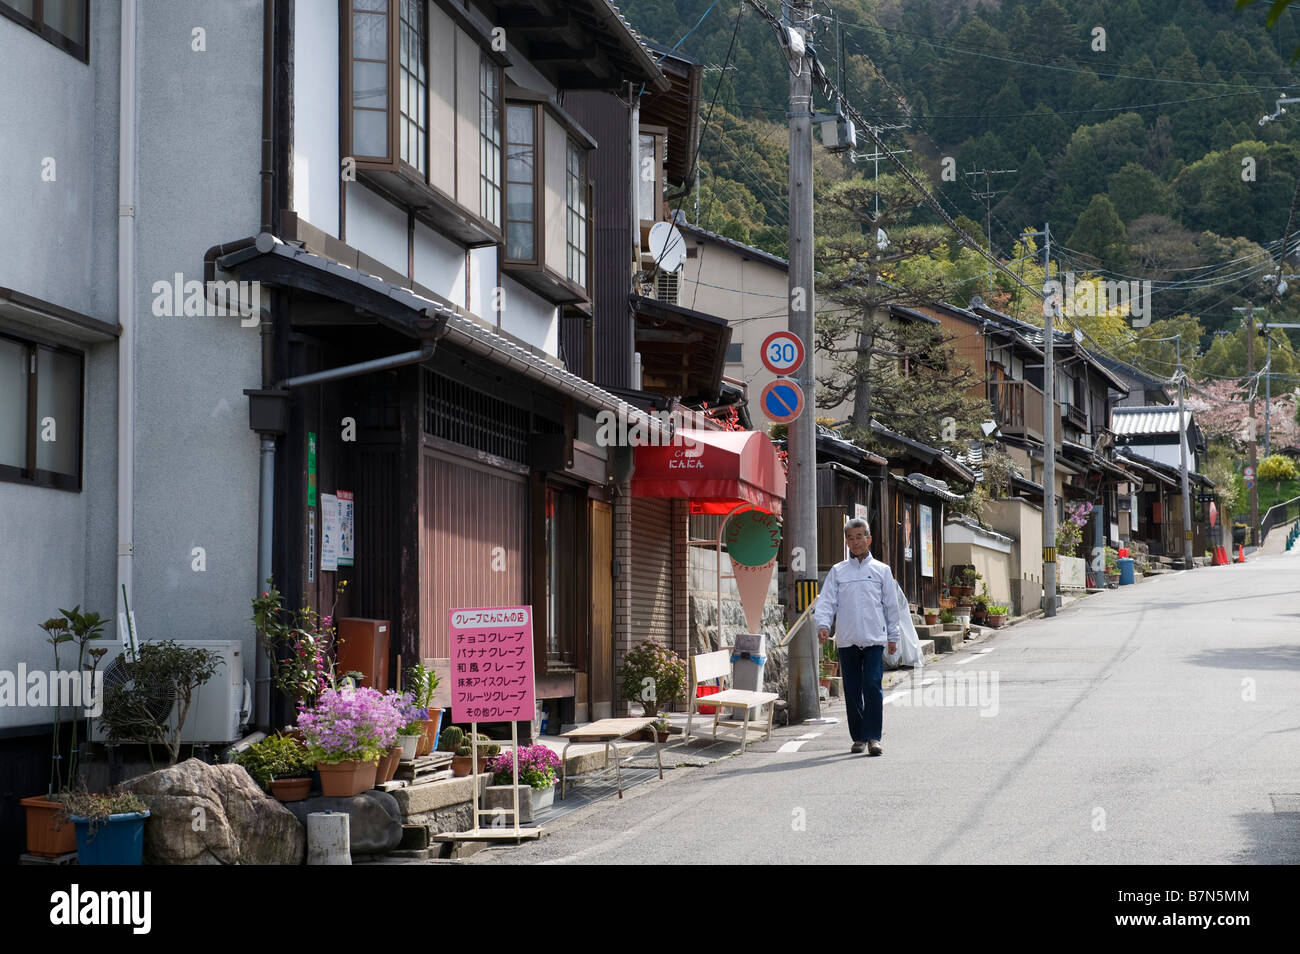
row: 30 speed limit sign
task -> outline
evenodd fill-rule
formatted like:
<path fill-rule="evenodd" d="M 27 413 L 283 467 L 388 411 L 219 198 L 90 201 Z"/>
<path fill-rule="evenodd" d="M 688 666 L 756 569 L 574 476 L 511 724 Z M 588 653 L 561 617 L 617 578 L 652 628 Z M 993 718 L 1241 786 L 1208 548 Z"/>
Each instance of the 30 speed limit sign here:
<path fill-rule="evenodd" d="M 802 365 L 805 354 L 803 344 L 798 336 L 788 331 L 778 331 L 767 336 L 762 343 L 761 359 L 765 367 L 775 375 L 791 375 Z"/>

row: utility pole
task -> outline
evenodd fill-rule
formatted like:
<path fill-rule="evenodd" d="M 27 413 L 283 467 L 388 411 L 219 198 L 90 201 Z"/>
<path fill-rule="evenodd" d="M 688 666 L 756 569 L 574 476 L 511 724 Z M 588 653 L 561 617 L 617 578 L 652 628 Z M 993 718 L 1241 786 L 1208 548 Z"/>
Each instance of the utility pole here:
<path fill-rule="evenodd" d="M 1184 401 L 1184 377 L 1181 362 L 1181 336 L 1177 336 L 1176 341 L 1177 348 L 1178 406 L 1181 491 L 1182 499 L 1182 515 L 1184 546 L 1184 568 L 1188 570 L 1194 568 L 1193 553 L 1193 536 L 1189 488 L 1188 455 L 1187 443 L 1188 439 Z"/>
<path fill-rule="evenodd" d="M 1054 334 L 1053 321 L 1055 309 L 1061 306 L 1059 297 L 1052 295 L 1046 297 L 1043 304 L 1044 322 L 1044 364 L 1043 419 L 1044 454 L 1043 473 L 1044 502 L 1042 522 L 1044 610 L 1047 617 L 1055 617 L 1057 608 L 1056 518 L 1055 471 L 1055 428 Z M 1042 237 L 1044 241 L 1044 282 L 1050 280 L 1050 224 L 1045 224 L 1043 231 L 1023 233 L 1023 237 Z"/>
<path fill-rule="evenodd" d="M 1250 490 L 1250 540 L 1253 545 L 1258 545 L 1258 448 L 1256 430 L 1256 383 L 1253 379 L 1255 374 L 1254 353 L 1254 313 L 1259 306 L 1234 306 L 1233 311 L 1245 312 L 1247 322 L 1247 345 L 1248 377 L 1250 381 L 1249 404 L 1249 465 L 1252 475 Z"/>
<path fill-rule="evenodd" d="M 795 606 L 796 560 L 800 551 L 815 577 L 819 574 L 816 511 L 816 415 L 814 362 L 814 247 L 812 120 L 813 59 L 809 45 L 813 12 L 812 0 L 795 0 L 789 4 L 788 43 L 785 49 L 790 62 L 789 97 L 789 206 L 788 329 L 803 342 L 806 358 L 794 376 L 805 396 L 803 412 L 788 424 L 789 473 L 787 483 L 786 522 L 793 561 L 788 576 L 788 605 Z M 814 629 L 805 626 L 790 648 L 790 719 L 800 722 L 820 717 L 817 677 L 819 646 Z"/>
<path fill-rule="evenodd" d="M 1273 329 L 1295 329 L 1300 328 L 1300 323 L 1272 323 L 1267 321 L 1260 324 L 1266 335 L 1267 345 L 1267 355 L 1264 370 L 1266 391 L 1265 412 L 1264 457 L 1270 456 L 1270 427 L 1271 383 L 1271 337 Z M 1285 275 L 1283 279 L 1294 280 L 1300 276 L 1292 275 Z M 1285 283 L 1280 287 L 1285 288 Z"/>
<path fill-rule="evenodd" d="M 987 169 L 975 170 L 964 173 L 968 176 L 984 175 L 984 192 L 972 192 L 972 196 L 977 199 L 983 199 L 986 207 L 986 237 L 990 254 L 993 252 L 991 237 L 991 199 L 1004 190 L 990 190 L 989 176 L 993 175 L 1014 173 L 1019 170 L 991 170 Z M 988 274 L 988 289 L 991 293 L 993 289 L 993 272 L 991 268 Z"/>

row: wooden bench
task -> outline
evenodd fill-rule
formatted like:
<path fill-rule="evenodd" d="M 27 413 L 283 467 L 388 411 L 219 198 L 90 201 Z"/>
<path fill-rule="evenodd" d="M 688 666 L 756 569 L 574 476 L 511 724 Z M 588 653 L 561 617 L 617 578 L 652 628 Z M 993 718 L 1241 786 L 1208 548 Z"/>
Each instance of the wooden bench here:
<path fill-rule="evenodd" d="M 698 705 L 716 706 L 712 738 L 716 739 L 719 725 L 731 728 L 739 728 L 743 754 L 746 748 L 749 726 L 748 709 L 756 707 L 760 708 L 760 724 L 762 706 L 766 705 L 768 709 L 767 720 L 763 740 L 770 738 L 774 712 L 774 703 L 779 696 L 775 693 L 731 689 L 696 699 L 697 686 L 702 682 L 731 675 L 730 649 L 692 656 L 692 674 L 691 687 L 688 699 L 688 719 L 685 736 L 687 742 L 691 737 L 693 719 Z M 722 708 L 743 710 L 739 721 L 720 721 Z"/>
<path fill-rule="evenodd" d="M 609 750 L 612 746 L 614 751 L 615 770 L 618 781 L 618 796 L 622 798 L 621 775 L 621 760 L 618 750 L 617 743 L 650 727 L 658 720 L 654 717 L 635 717 L 631 718 L 608 718 L 561 733 L 561 737 L 568 740 L 561 755 L 561 799 L 565 798 L 567 779 L 567 751 L 572 744 L 601 742 L 605 744 L 605 767 L 600 774 L 608 772 Z M 660 779 L 664 779 L 657 733 L 654 744 Z"/>

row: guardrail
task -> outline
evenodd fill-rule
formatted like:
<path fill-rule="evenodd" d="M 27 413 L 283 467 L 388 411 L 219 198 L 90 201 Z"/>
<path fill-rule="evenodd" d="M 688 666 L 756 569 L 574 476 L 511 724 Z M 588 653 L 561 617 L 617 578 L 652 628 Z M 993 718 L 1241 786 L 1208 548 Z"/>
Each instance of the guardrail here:
<path fill-rule="evenodd" d="M 1300 518 L 1300 496 L 1270 507 L 1261 521 L 1260 538 L 1261 546 L 1271 529 Z"/>

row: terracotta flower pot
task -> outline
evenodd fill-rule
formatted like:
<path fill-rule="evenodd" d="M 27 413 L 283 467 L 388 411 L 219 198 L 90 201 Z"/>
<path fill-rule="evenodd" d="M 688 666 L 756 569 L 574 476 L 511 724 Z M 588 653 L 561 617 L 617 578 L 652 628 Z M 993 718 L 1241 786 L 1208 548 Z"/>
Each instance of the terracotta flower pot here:
<path fill-rule="evenodd" d="M 21 799 L 20 804 L 26 808 L 27 842 L 27 852 L 42 857 L 56 857 L 77 851 L 75 826 L 68 821 L 60 825 L 55 816 L 62 807 L 60 803 L 48 800 L 43 796 L 34 796 Z"/>
<path fill-rule="evenodd" d="M 401 755 L 401 746 L 394 745 L 387 753 L 380 758 L 377 771 L 376 784 L 381 784 L 391 780 L 396 771 Z"/>
<path fill-rule="evenodd" d="M 990 615 L 988 617 L 988 625 L 993 628 L 998 628 L 1005 623 L 1006 617 L 1005 615 Z"/>
<path fill-rule="evenodd" d="M 374 761 L 365 762 L 352 760 L 332 764 L 318 763 L 316 768 L 320 776 L 323 796 L 348 797 L 361 794 L 375 786 L 378 762 Z"/>
<path fill-rule="evenodd" d="M 472 764 L 472 756 L 462 756 L 454 755 L 452 759 L 452 769 L 454 777 L 464 777 L 471 774 Z"/>
<path fill-rule="evenodd" d="M 271 782 L 272 795 L 281 802 L 293 802 L 300 801 L 306 798 L 310 792 L 313 779 L 309 777 L 274 779 Z"/>
<path fill-rule="evenodd" d="M 441 720 L 442 710 L 431 708 L 429 712 L 429 719 L 425 721 L 425 731 L 416 753 L 417 757 L 427 755 L 432 751 L 437 739 L 438 730 Z"/>
<path fill-rule="evenodd" d="M 938 623 L 939 618 L 938 614 L 930 613 L 925 613 L 924 617 L 926 625 L 934 625 Z"/>

